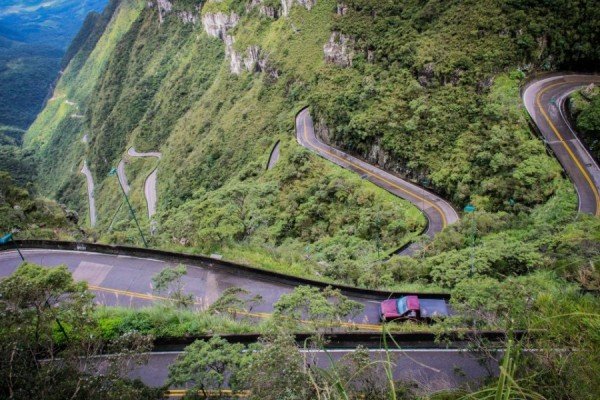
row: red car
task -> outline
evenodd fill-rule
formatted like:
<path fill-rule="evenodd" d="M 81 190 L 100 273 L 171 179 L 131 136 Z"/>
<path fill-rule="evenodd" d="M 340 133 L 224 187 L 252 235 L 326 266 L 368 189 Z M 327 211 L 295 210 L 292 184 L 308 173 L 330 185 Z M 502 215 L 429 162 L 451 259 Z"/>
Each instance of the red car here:
<path fill-rule="evenodd" d="M 381 311 L 380 316 L 381 321 L 385 322 L 395 320 L 404 320 L 408 319 L 417 320 L 425 320 L 437 317 L 444 317 L 449 315 L 448 306 L 445 300 L 420 297 L 414 295 L 410 295 L 395 299 L 389 299 L 382 302 L 380 307 Z"/>

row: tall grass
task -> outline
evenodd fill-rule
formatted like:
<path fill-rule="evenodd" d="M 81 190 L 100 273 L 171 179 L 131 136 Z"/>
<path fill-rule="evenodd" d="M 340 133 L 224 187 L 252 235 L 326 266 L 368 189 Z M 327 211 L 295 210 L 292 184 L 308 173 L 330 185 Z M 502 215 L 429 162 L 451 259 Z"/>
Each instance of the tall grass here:
<path fill-rule="evenodd" d="M 500 373 L 496 385 L 463 396 L 458 400 L 470 400 L 474 399 L 483 400 L 491 399 L 496 400 L 545 400 L 543 396 L 530 390 L 523 388 L 515 378 L 516 369 L 519 364 L 519 359 L 520 349 L 511 338 L 508 342 L 500 369 Z"/>
<path fill-rule="evenodd" d="M 117 337 L 127 332 L 134 331 L 159 337 L 188 337 L 209 334 L 226 334 L 261 333 L 265 331 L 265 323 L 258 323 L 241 319 L 234 319 L 227 315 L 216 315 L 205 312 L 178 309 L 174 307 L 160 304 L 150 307 L 135 309 L 116 307 L 101 307 L 96 310 L 96 314 L 103 336 L 108 339 Z"/>

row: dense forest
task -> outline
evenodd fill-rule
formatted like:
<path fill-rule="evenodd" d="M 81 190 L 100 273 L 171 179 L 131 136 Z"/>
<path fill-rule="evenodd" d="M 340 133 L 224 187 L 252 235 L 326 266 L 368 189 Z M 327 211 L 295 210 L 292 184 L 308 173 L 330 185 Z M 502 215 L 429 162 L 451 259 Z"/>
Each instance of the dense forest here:
<path fill-rule="evenodd" d="M 67 64 L 73 51 L 68 52 L 65 57 L 65 50 L 81 26 L 81 22 L 86 18 L 91 19 L 100 18 L 100 13 L 107 0 L 61 0 L 50 2 L 39 0 L 24 2 L 16 0 L 5 0 L 0 7 L 0 92 L 0 133 L 9 132 L 13 130 L 26 130 L 43 107 L 44 100 L 48 98 L 62 66 Z"/>
<path fill-rule="evenodd" d="M 591 84 L 590 86 L 574 94 L 569 100 L 568 108 L 574 120 L 576 127 L 581 138 L 597 162 L 600 160 L 600 87 Z"/>
<path fill-rule="evenodd" d="M 11 181 L 6 210 L 31 193 L 51 198 L 78 212 L 80 226 L 87 225 L 87 195 L 81 167 L 85 160 L 93 172 L 99 221 L 87 239 L 110 243 L 141 245 L 138 233 L 122 200 L 118 180 L 108 173 L 123 159 L 131 187 L 130 198 L 153 247 L 206 254 L 217 253 L 227 259 L 299 276 L 366 287 L 450 293 L 458 315 L 432 327 L 412 325 L 398 329 L 472 329 L 533 330 L 543 333 L 520 345 L 541 349 L 540 355 L 516 361 L 511 378 L 524 398 L 595 399 L 600 390 L 595 371 L 599 369 L 598 298 L 586 292 L 600 289 L 600 219 L 576 213 L 577 194 L 559 165 L 530 126 L 519 92 L 526 79 L 534 74 L 565 69 L 590 70 L 600 64 L 598 41 L 600 10 L 594 0 L 531 1 L 503 0 L 464 1 L 320 0 L 315 1 L 175 0 L 169 2 L 113 1 L 102 18 L 89 19 L 71 49 L 70 59 L 50 101 L 24 136 L 23 148 L 16 148 L 15 136 L 6 136 L 4 148 L 27 162 L 12 172 L 17 185 L 26 184 L 25 174 L 34 177 L 25 193 Z M 460 210 L 469 203 L 477 209 L 433 238 L 420 237 L 427 222 L 414 206 L 315 155 L 295 143 L 294 116 L 309 105 L 322 139 L 444 196 Z M 183 356 L 182 365 L 200 364 L 193 352 L 227 358 L 241 389 L 250 388 L 262 399 L 260 371 L 271 371 L 275 388 L 297 387 L 290 399 L 315 398 L 309 382 L 340 389 L 339 382 L 301 367 L 287 329 L 262 343 L 255 356 L 232 357 L 241 350 L 218 340 L 198 344 Z M 274 330 L 272 325 L 249 326 L 180 308 L 166 310 L 96 310 L 97 334 L 110 341 L 131 331 L 151 335 L 215 332 L 215 324 L 223 328 L 218 333 Z M 588 87 L 571 96 L 570 114 L 585 143 L 598 158 L 598 88 Z M 158 212 L 151 221 L 147 214 L 144 190 L 145 177 L 158 165 Z M 413 257 L 387 255 L 412 239 L 423 245 Z M 161 151 L 160 161 L 128 157 L 130 146 L 139 151 Z M 277 374 L 272 360 L 299 367 L 288 378 Z M 280 142 L 281 157 L 273 169 L 265 168 L 274 143 Z M 27 227 L 11 210 L 4 229 Z M 394 386 L 406 398 L 417 398 L 421 393 Z M 182 383 L 175 366 L 171 382 Z M 584 351 L 554 352 L 574 346 Z M 372 398 L 390 398 L 386 390 Z M 441 398 L 461 398 L 461 391 Z M 207 386 L 220 386 L 219 376 Z M 299 292 L 309 299 L 319 294 Z"/>

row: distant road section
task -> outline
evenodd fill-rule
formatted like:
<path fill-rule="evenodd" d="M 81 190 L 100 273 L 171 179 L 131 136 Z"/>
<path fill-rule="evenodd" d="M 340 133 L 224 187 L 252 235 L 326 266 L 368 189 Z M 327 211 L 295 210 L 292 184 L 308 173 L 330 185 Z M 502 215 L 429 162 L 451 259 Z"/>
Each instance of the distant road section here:
<path fill-rule="evenodd" d="M 447 202 L 438 196 L 420 187 L 387 172 L 375 166 L 343 152 L 326 144 L 316 136 L 313 121 L 307 107 L 296 116 L 296 133 L 298 142 L 303 146 L 314 151 L 326 159 L 338 165 L 355 172 L 376 185 L 399 197 L 409 201 L 424 213 L 429 222 L 426 233 L 430 238 L 447 226 L 458 221 L 459 217 L 455 209 Z M 417 248 L 415 243 L 403 250 L 400 254 L 411 254 Z"/>
<path fill-rule="evenodd" d="M 122 158 L 117 167 L 117 172 L 118 178 L 122 187 L 126 194 L 129 194 L 130 190 L 130 187 L 126 176 L 125 169 L 125 162 Z"/>
<path fill-rule="evenodd" d="M 91 227 L 95 227 L 97 218 L 96 215 L 95 200 L 94 187 L 94 183 L 92 174 L 85 160 L 83 166 L 80 172 L 84 174 L 86 178 L 87 182 L 87 188 L 89 205 L 89 209 L 90 223 Z"/>
<path fill-rule="evenodd" d="M 269 160 L 267 167 L 268 170 L 272 169 L 275 166 L 279 159 L 280 155 L 280 141 L 277 141 L 274 146 L 271 152 Z"/>
<path fill-rule="evenodd" d="M 577 191 L 579 200 L 578 212 L 600 216 L 600 168 L 596 162 L 578 138 L 576 132 L 571 126 L 565 114 L 564 104 L 568 95 L 577 90 L 592 83 L 600 84 L 600 76 L 596 75 L 568 74 L 570 75 L 556 75 L 543 77 L 532 81 L 525 88 L 522 95 L 525 106 L 534 122 L 543 136 L 544 140 L 551 149 L 571 179 Z"/>
<path fill-rule="evenodd" d="M 157 196 L 157 192 L 156 188 L 158 167 L 157 167 L 147 176 L 145 183 L 144 191 L 147 204 L 148 212 L 148 217 L 151 218 L 156 212 Z M 161 152 L 152 152 L 140 153 L 136 151 L 133 147 L 128 149 L 128 155 L 135 157 L 156 157 L 159 161 L 162 156 Z"/>

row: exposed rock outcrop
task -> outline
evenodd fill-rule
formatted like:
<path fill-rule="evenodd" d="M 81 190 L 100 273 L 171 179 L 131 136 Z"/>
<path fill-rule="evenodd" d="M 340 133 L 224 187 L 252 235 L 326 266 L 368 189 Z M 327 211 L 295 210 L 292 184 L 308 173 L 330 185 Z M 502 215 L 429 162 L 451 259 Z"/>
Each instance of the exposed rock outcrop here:
<path fill-rule="evenodd" d="M 247 48 L 244 56 L 234 50 L 231 50 L 231 72 L 235 74 L 240 74 L 244 70 L 252 73 L 257 72 L 268 72 L 272 77 L 277 78 L 279 74 L 277 70 L 269 66 L 268 61 L 268 55 L 258 46 L 254 45 Z"/>
<path fill-rule="evenodd" d="M 591 101 L 595 95 L 595 90 L 597 86 L 593 83 L 591 83 L 583 89 L 581 91 L 582 96 L 586 98 L 587 100 Z"/>
<path fill-rule="evenodd" d="M 338 140 L 332 135 L 323 118 L 320 118 L 315 124 L 315 132 L 317 136 L 326 143 L 333 146 L 344 150 L 369 162 L 382 168 L 393 172 L 404 178 L 417 182 L 426 177 L 425 171 L 419 170 L 414 170 L 407 167 L 408 160 L 402 160 L 392 154 L 384 149 L 381 142 L 382 138 L 376 138 L 374 142 L 367 146 L 360 148 L 349 148 L 344 140 Z"/>
<path fill-rule="evenodd" d="M 181 11 L 177 13 L 178 18 L 185 24 L 186 24 L 190 23 L 195 25 L 198 21 L 198 15 L 190 11 Z"/>
<path fill-rule="evenodd" d="M 172 1 L 166 0 L 157 0 L 155 1 L 147 1 L 147 7 L 152 8 L 156 7 L 158 12 L 159 20 L 160 24 L 162 24 L 167 14 L 171 13 L 173 10 L 173 5 Z M 192 24 L 197 24 L 199 12 L 201 7 L 196 5 L 195 11 L 177 11 L 176 14 L 177 18 L 185 24 L 191 23 Z"/>
<path fill-rule="evenodd" d="M 272 76 L 277 77 L 278 73 L 276 70 L 268 68 L 267 61 L 267 55 L 261 50 L 259 46 L 249 46 L 244 55 L 234 49 L 235 38 L 227 32 L 236 26 L 239 21 L 239 16 L 234 13 L 228 15 L 223 13 L 207 13 L 202 16 L 202 24 L 207 34 L 211 36 L 220 38 L 224 42 L 226 55 L 229 59 L 231 73 L 239 75 L 244 70 L 251 72 L 255 72 L 268 71 Z"/>
<path fill-rule="evenodd" d="M 346 4 L 342 3 L 338 3 L 337 6 L 337 15 L 343 16 L 346 15 L 347 11 L 348 11 L 348 7 Z"/>
<path fill-rule="evenodd" d="M 208 35 L 219 38 L 225 41 L 225 38 L 227 31 L 235 27 L 239 21 L 239 16 L 235 13 L 227 14 L 220 12 L 216 13 L 207 13 L 202 16 L 202 24 L 204 29 Z"/>
<path fill-rule="evenodd" d="M 274 7 L 270 5 L 265 5 L 263 0 L 252 0 L 246 8 L 248 12 L 249 11 L 255 8 L 258 8 L 260 14 L 265 16 L 269 18 L 276 19 L 280 16 L 280 7 Z"/>
<path fill-rule="evenodd" d="M 156 0 L 157 9 L 158 9 L 159 21 L 162 25 L 164 18 L 172 9 L 172 3 L 168 0 Z"/>
<path fill-rule="evenodd" d="M 433 63 L 428 63 L 423 66 L 423 68 L 419 71 L 418 76 L 418 82 L 419 82 L 421 86 L 426 87 L 432 84 L 433 83 L 433 79 L 435 75 L 435 69 L 434 71 L 435 64 Z"/>
<path fill-rule="evenodd" d="M 303 6 L 308 10 L 311 10 L 314 5 L 316 4 L 316 0 L 281 0 L 281 12 L 283 16 L 288 16 L 293 5 L 295 3 L 299 4 Z"/>
<path fill-rule="evenodd" d="M 488 90 L 493 84 L 494 80 L 494 76 L 490 76 L 486 78 L 477 82 L 476 89 L 476 90 L 478 94 L 482 94 Z"/>
<path fill-rule="evenodd" d="M 323 47 L 325 59 L 326 62 L 333 63 L 342 67 L 347 67 L 352 65 L 352 61 L 354 54 L 354 40 L 352 37 L 339 33 L 341 32 L 333 31 L 329 40 Z"/>

